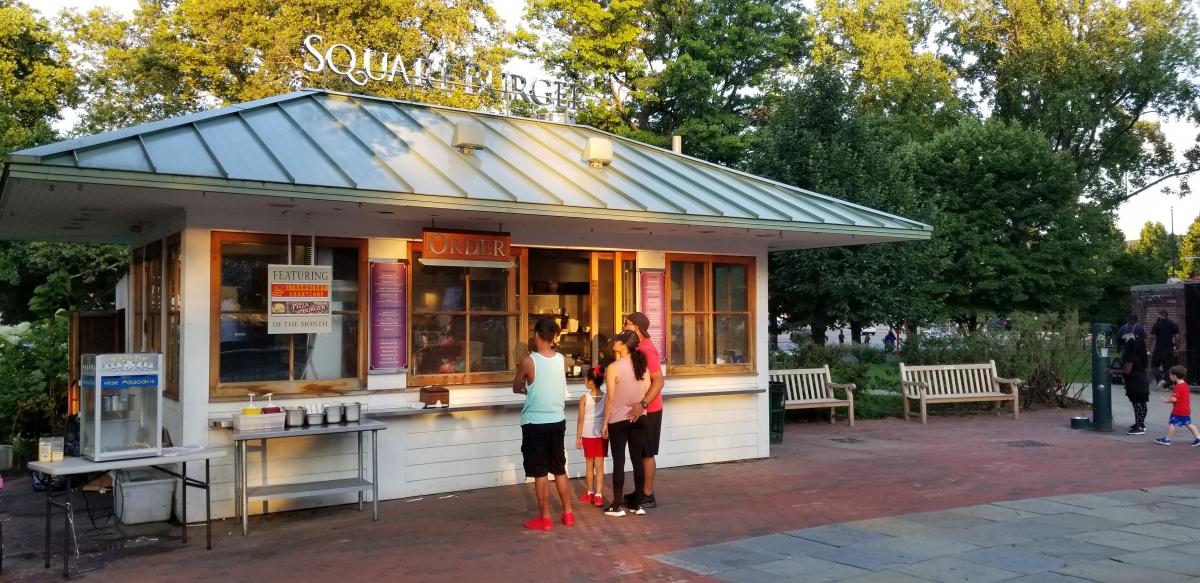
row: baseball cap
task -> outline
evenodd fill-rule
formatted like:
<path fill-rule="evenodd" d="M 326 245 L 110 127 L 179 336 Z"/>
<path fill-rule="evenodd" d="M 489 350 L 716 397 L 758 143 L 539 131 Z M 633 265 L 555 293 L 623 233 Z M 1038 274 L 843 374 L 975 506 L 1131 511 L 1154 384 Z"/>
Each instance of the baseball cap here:
<path fill-rule="evenodd" d="M 626 320 L 634 324 L 638 329 L 643 337 L 649 337 L 648 330 L 650 324 L 647 316 L 640 312 L 633 312 L 626 317 Z"/>

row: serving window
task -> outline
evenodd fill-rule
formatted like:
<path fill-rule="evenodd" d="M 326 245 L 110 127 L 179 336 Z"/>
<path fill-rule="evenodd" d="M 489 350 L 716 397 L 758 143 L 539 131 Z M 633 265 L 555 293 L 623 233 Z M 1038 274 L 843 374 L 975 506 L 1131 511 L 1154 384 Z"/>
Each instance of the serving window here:
<path fill-rule="evenodd" d="M 753 370 L 753 330 L 754 258 L 745 257 L 707 256 L 668 254 L 667 259 L 667 318 L 669 325 L 666 350 L 668 355 L 669 373 L 684 374 L 698 374 L 718 372 L 749 372 Z"/>
<path fill-rule="evenodd" d="M 302 394 L 306 395 L 335 394 L 365 388 L 366 337 L 361 312 L 366 303 L 367 240 L 298 236 L 279 235 L 215 232 L 212 236 L 212 353 L 210 377 L 210 397 L 220 399 L 241 399 L 248 393 Z M 268 264 L 331 266 L 333 278 L 330 291 L 331 332 L 321 334 L 268 334 Z"/>

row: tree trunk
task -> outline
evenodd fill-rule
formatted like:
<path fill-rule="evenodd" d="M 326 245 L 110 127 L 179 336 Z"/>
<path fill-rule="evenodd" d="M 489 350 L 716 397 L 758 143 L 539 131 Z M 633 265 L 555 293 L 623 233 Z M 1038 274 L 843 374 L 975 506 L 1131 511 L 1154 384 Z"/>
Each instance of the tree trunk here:
<path fill-rule="evenodd" d="M 852 320 L 849 324 L 851 333 L 851 340 L 852 344 L 862 344 L 862 326 L 861 322 Z"/>
<path fill-rule="evenodd" d="M 826 343 L 826 332 L 828 328 L 826 325 L 813 323 L 811 327 L 813 341 L 818 345 L 823 347 Z"/>

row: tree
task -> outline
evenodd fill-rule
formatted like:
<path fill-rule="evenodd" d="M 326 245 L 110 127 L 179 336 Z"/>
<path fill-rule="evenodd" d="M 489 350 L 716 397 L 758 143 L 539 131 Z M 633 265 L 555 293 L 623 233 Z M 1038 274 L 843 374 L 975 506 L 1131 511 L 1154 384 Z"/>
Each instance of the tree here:
<path fill-rule="evenodd" d="M 73 106 L 77 101 L 76 78 L 65 39 L 51 28 L 49 22 L 24 3 L 10 0 L 0 0 L 0 154 L 52 142 L 57 137 L 51 124 L 60 119 L 63 108 Z"/>
<path fill-rule="evenodd" d="M 809 72 L 798 86 L 785 94 L 757 138 L 750 160 L 751 170 L 787 183 L 912 218 L 932 220 L 936 213 L 929 200 L 920 197 L 898 161 L 881 117 L 865 112 L 847 85 L 831 67 L 819 67 Z M 769 268 L 769 306 L 772 323 L 785 314 L 788 325 L 812 324 L 814 339 L 823 343 L 825 329 L 836 324 L 850 324 L 856 342 L 861 324 L 908 319 L 914 324 L 930 322 L 939 314 L 944 291 L 937 280 L 945 262 L 940 240 L 779 252 L 771 254 Z"/>
<path fill-rule="evenodd" d="M 1190 225 L 1187 232 L 1180 241 L 1178 263 L 1180 267 L 1176 275 L 1184 280 L 1200 274 L 1200 260 L 1186 258 L 1191 257 L 1200 257 L 1200 215 Z"/>
<path fill-rule="evenodd" d="M 310 34 L 320 34 L 328 45 L 339 43 L 375 50 L 374 69 L 379 71 L 382 50 L 402 57 L 410 73 L 415 58 L 443 58 L 449 71 L 461 71 L 468 58 L 499 78 L 500 69 L 510 55 L 502 22 L 486 0 L 352 0 L 336 3 L 313 0 L 143 0 L 133 19 L 126 20 L 103 8 L 84 15 L 68 12 L 61 20 L 81 50 L 81 62 L 88 100 L 81 131 L 92 132 L 157 119 L 209 107 L 249 101 L 312 86 L 409 100 L 410 88 L 399 82 L 370 84 L 360 87 L 341 77 L 308 72 L 303 68 L 307 54 L 301 42 Z M 474 109 L 496 103 L 490 96 L 416 88 L 412 96 L 421 101 Z"/>
<path fill-rule="evenodd" d="M 941 280 L 948 286 L 947 308 L 956 314 L 971 315 L 965 319 L 973 330 L 977 314 L 1018 311 L 1043 312 L 1081 308 L 1097 298 L 1093 283 L 1103 264 L 1100 251 L 1112 230 L 1110 217 L 1095 204 L 1081 200 L 1070 157 L 1054 150 L 1042 135 L 1017 123 L 994 118 L 984 123 L 969 121 L 944 132 L 917 149 L 911 161 L 914 180 L 924 195 L 936 199 L 940 212 L 934 231 L 949 244 L 951 258 Z"/>
<path fill-rule="evenodd" d="M 1106 209 L 1113 209 L 1133 196 L 1172 177 L 1184 177 L 1183 192 L 1187 192 L 1186 176 L 1200 168 L 1200 146 L 1190 148 L 1183 160 L 1177 160 L 1156 119 L 1187 119 L 1200 121 L 1196 99 L 1200 92 L 1200 31 L 1192 4 L 1184 0 L 941 0 L 948 20 L 944 38 L 956 57 L 963 79 L 978 84 L 984 101 L 998 118 L 1017 121 L 1044 134 L 1054 150 L 1071 156 L 1076 182 Z"/>
<path fill-rule="evenodd" d="M 579 121 L 651 143 L 665 144 L 667 135 L 681 134 L 689 154 L 719 163 L 736 164 L 742 157 L 765 94 L 807 51 L 807 36 L 799 5 L 793 0 L 681 0 L 527 0 L 527 18 L 533 28 L 519 32 L 518 41 L 529 57 L 539 59 L 550 69 L 587 87 L 595 95 L 604 97 L 579 114 Z"/>
<path fill-rule="evenodd" d="M 129 270 L 129 247 L 122 245 L 90 245 L 59 243 L 4 241 L 0 244 L 0 321 L 8 325 L 35 320 L 58 309 L 77 309 L 95 310 L 112 309 L 115 303 L 115 288 L 118 281 Z M 50 302 L 38 314 L 30 304 L 38 288 L 60 273 L 67 274 L 66 297 L 61 293 L 53 295 Z"/>
<path fill-rule="evenodd" d="M 929 3 L 913 0 L 819 0 L 813 19 L 814 34 L 813 65 L 834 67 L 844 72 L 863 106 L 897 121 L 902 119 L 905 131 L 912 137 L 929 138 L 936 129 L 953 124 L 966 111 L 967 105 L 956 92 L 957 72 L 939 55 L 930 41 L 933 27 L 937 24 L 937 13 Z"/>

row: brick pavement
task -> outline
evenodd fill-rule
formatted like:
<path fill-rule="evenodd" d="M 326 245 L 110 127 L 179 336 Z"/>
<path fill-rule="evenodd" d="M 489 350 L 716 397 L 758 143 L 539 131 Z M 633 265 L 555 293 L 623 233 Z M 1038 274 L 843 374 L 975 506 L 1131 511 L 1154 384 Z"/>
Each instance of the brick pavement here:
<path fill-rule="evenodd" d="M 775 447 L 770 459 L 662 470 L 657 481 L 661 506 L 643 517 L 606 518 L 596 509 L 579 508 L 577 526 L 542 534 L 521 529 L 520 522 L 534 514 L 532 486 L 511 486 L 381 503 L 379 523 L 347 506 L 252 517 L 250 537 L 243 538 L 230 520 L 214 528 L 214 550 L 205 552 L 202 544 L 179 545 L 177 529 L 163 532 L 153 541 L 127 540 L 121 549 L 79 538 L 84 550 L 77 579 L 89 581 L 275 581 L 285 576 L 290 581 L 458 581 L 484 578 L 497 581 L 714 581 L 707 576 L 650 558 L 704 546 L 829 525 L 1050 496 L 1108 492 L 1160 486 L 1200 484 L 1199 448 L 1155 446 L 1144 440 L 1115 439 L 1065 429 L 1073 410 L 1025 413 L 1018 422 L 1006 417 L 931 417 L 929 425 L 897 420 L 863 421 L 853 428 L 821 423 L 788 425 L 785 444 Z M 41 508 L 34 494 L 14 495 L 27 481 L 6 482 L 4 503 L 13 518 L 6 524 L 5 581 L 49 581 L 61 577 L 40 568 Z M 1006 442 L 1032 442 L 1046 446 L 1018 447 Z M 896 550 L 919 556 L 920 548 Z"/>

